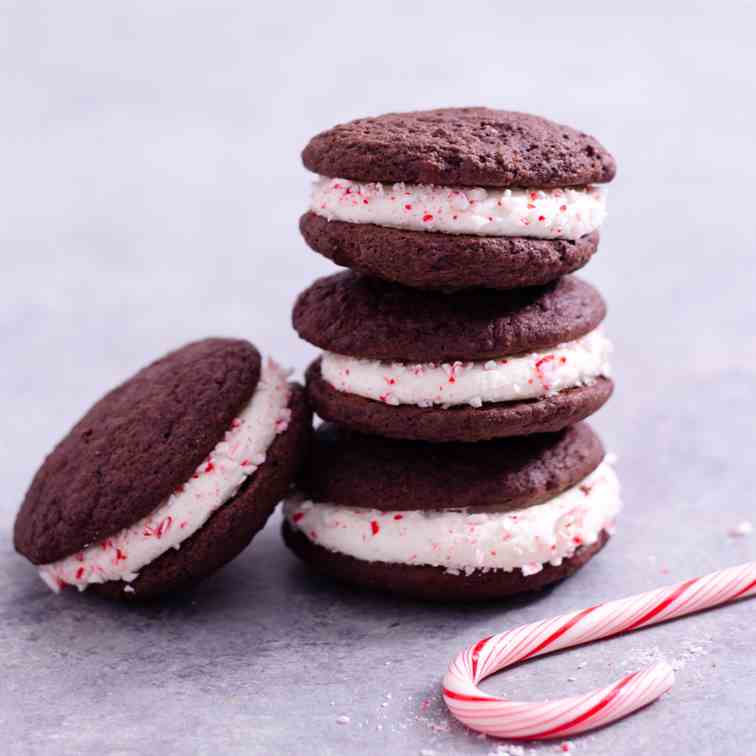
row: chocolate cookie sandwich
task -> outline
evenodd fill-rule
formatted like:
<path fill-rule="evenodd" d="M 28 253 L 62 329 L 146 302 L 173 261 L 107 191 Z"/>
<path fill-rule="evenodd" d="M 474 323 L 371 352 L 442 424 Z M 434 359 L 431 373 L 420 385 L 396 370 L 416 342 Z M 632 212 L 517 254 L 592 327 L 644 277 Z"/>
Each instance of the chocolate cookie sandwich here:
<path fill-rule="evenodd" d="M 287 373 L 271 360 L 264 362 L 256 348 L 246 341 L 214 338 L 192 343 L 154 362 L 100 399 L 48 456 L 33 480 L 15 522 L 14 540 L 16 549 L 38 567 L 41 576 L 55 592 L 67 587 L 88 588 L 117 599 L 146 598 L 197 582 L 239 554 L 266 522 L 279 500 L 285 497 L 307 451 L 312 420 L 301 386 L 287 381 Z"/>
<path fill-rule="evenodd" d="M 293 325 L 301 337 L 326 351 L 307 370 L 307 392 L 312 407 L 321 417 L 360 432 L 421 441 L 474 441 L 560 430 L 583 419 L 600 408 L 613 392 L 608 363 L 610 343 L 599 327 L 607 311 L 599 293 L 585 281 L 569 276 L 544 286 L 505 291 L 481 290 L 449 293 L 415 290 L 348 271 L 319 279 L 299 296 L 293 311 Z"/>
<path fill-rule="evenodd" d="M 315 432 L 312 453 L 301 480 L 301 491 L 285 501 L 283 535 L 288 546 L 314 569 L 351 584 L 424 599 L 445 600 L 494 599 L 541 588 L 570 575 L 591 559 L 607 542 L 621 506 L 617 478 L 605 457 L 601 442 L 587 424 L 578 424 L 557 433 L 491 441 L 478 444 L 437 444 L 389 440 L 357 434 L 327 423 Z"/>
<path fill-rule="evenodd" d="M 309 246 L 335 263 L 363 273 L 415 287 L 449 289 L 480 287 L 504 289 L 544 284 L 585 265 L 599 246 L 599 229 L 606 215 L 606 194 L 601 185 L 612 180 L 616 170 L 614 159 L 596 139 L 572 128 L 534 115 L 476 107 L 387 114 L 339 125 L 314 137 L 301 153 L 305 167 L 317 174 L 308 212 L 300 218 L 300 229 Z"/>

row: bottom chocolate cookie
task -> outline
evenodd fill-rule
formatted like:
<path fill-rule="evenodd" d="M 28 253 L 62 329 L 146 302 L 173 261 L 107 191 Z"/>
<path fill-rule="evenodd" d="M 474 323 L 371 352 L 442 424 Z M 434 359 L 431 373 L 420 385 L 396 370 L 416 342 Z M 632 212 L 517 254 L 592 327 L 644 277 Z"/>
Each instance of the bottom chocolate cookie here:
<path fill-rule="evenodd" d="M 597 541 L 590 545 L 581 546 L 558 566 L 546 565 L 537 573 L 525 576 L 520 570 L 509 571 L 494 570 L 452 573 L 441 567 L 365 561 L 329 550 L 313 542 L 302 532 L 294 529 L 285 521 L 282 528 L 283 539 L 293 552 L 315 570 L 328 576 L 351 585 L 401 596 L 430 601 L 474 601 L 499 599 L 526 592 L 537 591 L 572 575 L 583 566 L 605 546 L 611 536 L 605 531 L 601 532 Z"/>
<path fill-rule="evenodd" d="M 590 384 L 571 388 L 537 399 L 486 404 L 476 408 L 467 405 L 444 408 L 440 406 L 422 407 L 407 404 L 396 406 L 340 391 L 322 378 L 321 362 L 318 358 L 307 370 L 307 394 L 313 410 L 322 418 L 360 432 L 393 438 L 437 442 L 457 441 L 472 442 L 537 433 L 557 432 L 585 419 L 602 407 L 612 394 L 614 384 L 610 378 L 598 377 Z"/>
<path fill-rule="evenodd" d="M 452 234 L 392 228 L 366 223 L 350 223 L 327 219 L 311 211 L 300 218 L 300 230 L 309 247 L 337 264 L 365 274 L 417 288 L 450 290 L 480 287 L 491 289 L 508 289 L 545 284 L 585 266 L 598 247 L 599 235 L 597 230 L 576 240 L 521 237 L 498 237 L 464 234 Z"/>

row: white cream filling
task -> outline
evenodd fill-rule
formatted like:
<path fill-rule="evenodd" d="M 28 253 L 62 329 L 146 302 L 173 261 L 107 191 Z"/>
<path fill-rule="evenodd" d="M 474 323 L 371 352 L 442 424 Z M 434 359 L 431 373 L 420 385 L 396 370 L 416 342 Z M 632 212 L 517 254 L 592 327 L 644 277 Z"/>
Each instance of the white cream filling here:
<path fill-rule="evenodd" d="M 558 566 L 581 546 L 595 544 L 603 531 L 613 532 L 615 519 L 621 508 L 618 480 L 610 464 L 606 461 L 580 483 L 545 503 L 508 513 L 474 514 L 461 510 L 387 512 L 376 509 L 357 509 L 309 501 L 300 495 L 285 501 L 284 514 L 290 526 L 300 531 L 312 542 L 327 549 L 365 561 L 443 567 L 451 573 L 495 570 L 512 571 L 517 569 L 527 576 L 540 572 L 546 564 Z"/>
<path fill-rule="evenodd" d="M 131 582 L 137 578 L 140 570 L 171 548 L 179 549 L 181 543 L 201 528 L 215 511 L 234 496 L 242 485 L 265 461 L 266 453 L 277 434 L 286 430 L 290 417 L 287 372 L 269 359 L 262 369 L 260 379 L 252 399 L 233 421 L 223 439 L 197 469 L 192 478 L 181 486 L 151 514 L 131 526 L 98 543 L 89 545 L 76 554 L 39 568 L 40 575 L 52 590 L 58 592 L 65 584 L 74 585 L 83 591 L 89 584 L 117 580 Z"/>
<path fill-rule="evenodd" d="M 528 354 L 478 362 L 430 363 L 414 364 L 361 359 L 327 352 L 322 355 L 321 374 L 324 380 L 339 391 L 396 406 L 406 404 L 428 407 L 438 405 L 447 407 L 466 404 L 479 408 L 483 403 L 513 401 L 543 397 L 571 387 L 589 384 L 598 377 L 610 375 L 609 359 L 611 343 L 599 328 L 579 339 L 552 348 Z"/>
<path fill-rule="evenodd" d="M 311 197 L 310 210 L 326 219 L 352 223 L 363 223 L 410 230 L 440 232 L 448 234 L 470 234 L 495 237 L 504 236 L 575 240 L 598 229 L 606 218 L 606 189 L 599 186 L 557 189 L 512 189 L 454 188 L 427 185 L 362 183 L 339 178 L 320 177 L 315 183 Z"/>

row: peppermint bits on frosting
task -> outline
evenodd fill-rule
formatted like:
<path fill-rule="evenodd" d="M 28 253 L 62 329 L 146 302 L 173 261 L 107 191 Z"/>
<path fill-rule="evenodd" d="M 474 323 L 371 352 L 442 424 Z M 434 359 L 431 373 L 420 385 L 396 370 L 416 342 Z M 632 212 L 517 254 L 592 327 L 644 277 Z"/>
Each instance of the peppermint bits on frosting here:
<path fill-rule="evenodd" d="M 393 406 L 410 405 L 421 407 L 448 407 L 464 405 L 479 408 L 486 403 L 505 402 L 544 397 L 576 386 L 588 385 L 597 378 L 610 376 L 609 357 L 612 345 L 601 330 L 596 330 L 581 338 L 543 351 L 495 360 L 414 364 L 410 363 L 388 363 L 325 352 L 321 362 L 321 372 L 324 380 L 337 390 Z"/>
<path fill-rule="evenodd" d="M 453 234 L 470 234 L 495 237 L 522 236 L 546 239 L 564 239 L 575 240 L 598 229 L 606 217 L 606 189 L 591 185 L 579 188 L 538 190 L 515 189 L 453 188 L 427 185 L 366 183 L 324 177 L 315 181 L 310 207 L 313 212 L 329 220 Z"/>
<path fill-rule="evenodd" d="M 285 503 L 284 514 L 290 526 L 325 548 L 363 561 L 438 566 L 449 572 L 470 574 L 477 570 L 520 571 L 525 578 L 540 573 L 547 564 L 558 566 L 583 546 L 595 544 L 620 511 L 619 484 L 610 465 L 603 463 L 583 481 L 544 503 L 509 512 L 472 513 L 464 509 L 388 512 L 367 508 L 354 508 L 307 500 L 301 495 L 293 496 Z M 585 485 L 591 486 L 588 496 L 582 490 Z"/>

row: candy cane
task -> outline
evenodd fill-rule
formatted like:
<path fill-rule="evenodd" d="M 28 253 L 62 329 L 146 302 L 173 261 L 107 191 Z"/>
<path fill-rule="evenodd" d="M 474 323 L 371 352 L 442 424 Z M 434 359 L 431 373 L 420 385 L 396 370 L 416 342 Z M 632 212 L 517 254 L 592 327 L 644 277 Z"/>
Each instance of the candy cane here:
<path fill-rule="evenodd" d="M 583 695 L 543 702 L 516 702 L 488 695 L 476 687 L 480 681 L 501 670 L 518 662 L 555 651 L 635 630 L 756 594 L 756 562 L 751 562 L 667 587 L 520 627 L 484 639 L 459 654 L 450 665 L 443 682 L 443 699 L 453 715 L 471 729 L 497 737 L 531 740 L 564 737 L 608 724 L 652 702 L 670 689 L 674 681 L 674 672 L 668 664 L 660 662 L 643 671 L 630 674 L 609 686 Z"/>

